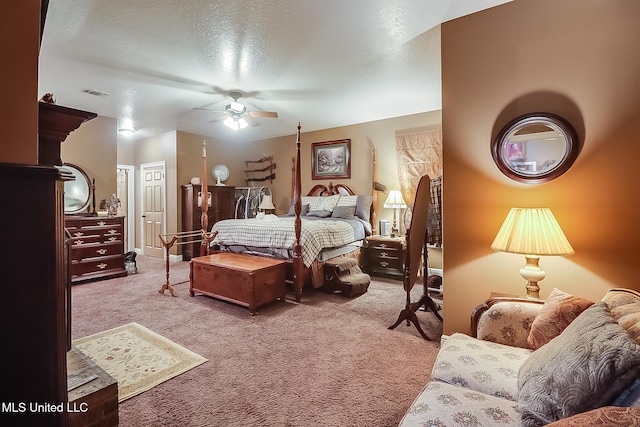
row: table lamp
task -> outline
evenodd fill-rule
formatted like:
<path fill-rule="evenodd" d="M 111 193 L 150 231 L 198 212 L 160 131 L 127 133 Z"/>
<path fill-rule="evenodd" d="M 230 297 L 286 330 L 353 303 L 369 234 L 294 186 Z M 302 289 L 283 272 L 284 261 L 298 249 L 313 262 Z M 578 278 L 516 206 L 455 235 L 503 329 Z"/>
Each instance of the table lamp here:
<path fill-rule="evenodd" d="M 396 209 L 402 209 L 408 207 L 403 199 L 400 190 L 391 190 L 384 204 L 384 208 L 393 209 L 393 221 L 391 233 L 391 237 L 396 237 L 398 233 Z"/>
<path fill-rule="evenodd" d="M 539 257 L 545 255 L 571 255 L 574 251 L 549 208 L 512 208 L 501 227 L 491 246 L 493 250 L 525 255 L 526 264 L 520 271 L 521 276 L 527 281 L 527 297 L 539 299 L 539 289 L 538 282 L 544 279 L 546 272 L 539 267 Z"/>
<path fill-rule="evenodd" d="M 275 210 L 275 206 L 273 205 L 272 196 L 271 194 L 264 194 L 258 208 L 259 209 L 263 211 L 268 210 Z"/>

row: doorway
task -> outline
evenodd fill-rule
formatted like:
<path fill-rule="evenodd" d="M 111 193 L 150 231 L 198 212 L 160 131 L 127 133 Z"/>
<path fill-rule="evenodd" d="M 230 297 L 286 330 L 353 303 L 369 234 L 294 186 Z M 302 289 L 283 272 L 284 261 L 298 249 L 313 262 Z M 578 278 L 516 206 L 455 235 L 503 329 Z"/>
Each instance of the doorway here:
<path fill-rule="evenodd" d="M 134 175 L 135 169 L 133 165 L 123 165 L 117 164 L 117 197 L 121 202 L 118 208 L 118 215 L 126 216 L 125 227 L 124 242 L 125 252 L 133 251 L 135 248 L 135 194 Z"/>
<path fill-rule="evenodd" d="M 140 168 L 141 188 L 141 210 L 142 214 L 141 221 L 141 230 L 142 254 L 154 257 L 163 257 L 163 253 L 164 247 L 161 242 L 159 236 L 166 234 L 166 162 L 161 162 L 141 164 Z"/>

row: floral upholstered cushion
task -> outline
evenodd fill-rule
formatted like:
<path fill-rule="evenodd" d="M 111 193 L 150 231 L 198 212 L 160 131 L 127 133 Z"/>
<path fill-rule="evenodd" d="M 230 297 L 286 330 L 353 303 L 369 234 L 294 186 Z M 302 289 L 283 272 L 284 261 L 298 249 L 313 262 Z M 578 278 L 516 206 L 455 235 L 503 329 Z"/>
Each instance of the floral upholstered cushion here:
<path fill-rule="evenodd" d="M 517 400 L 518 394 L 517 381 L 519 368 L 526 358 L 531 354 L 531 350 L 508 346 L 492 342 L 479 340 L 460 333 L 454 333 L 444 341 L 436 359 L 432 372 L 432 378 L 454 385 L 460 386 L 494 396 L 514 401 Z"/>
<path fill-rule="evenodd" d="M 520 414 L 516 402 L 487 395 L 476 391 L 463 389 L 453 385 L 432 380 L 422 391 L 405 414 L 399 426 L 403 427 L 420 426 L 435 426 L 439 427 L 456 426 L 480 427 L 487 426 L 513 426 L 519 424 Z"/>
<path fill-rule="evenodd" d="M 616 321 L 603 300 L 586 309 L 557 337 L 530 355 L 520 368 L 518 384 L 519 388 L 518 402 L 522 413 L 522 425 L 526 427 L 541 426 L 551 422 L 606 405 L 640 375 L 640 347 Z"/>
<path fill-rule="evenodd" d="M 516 301 L 506 300 L 492 305 L 483 313 L 478 322 L 477 329 L 477 338 L 481 340 L 485 340 L 516 347 L 529 348 L 527 341 L 531 326 L 541 308 L 543 303 L 537 300 L 524 300 Z"/>
<path fill-rule="evenodd" d="M 535 350 L 541 347 L 559 334 L 581 313 L 586 309 L 593 304 L 593 302 L 570 294 L 554 288 L 545 302 L 540 312 L 534 320 L 527 340 L 529 347 Z"/>

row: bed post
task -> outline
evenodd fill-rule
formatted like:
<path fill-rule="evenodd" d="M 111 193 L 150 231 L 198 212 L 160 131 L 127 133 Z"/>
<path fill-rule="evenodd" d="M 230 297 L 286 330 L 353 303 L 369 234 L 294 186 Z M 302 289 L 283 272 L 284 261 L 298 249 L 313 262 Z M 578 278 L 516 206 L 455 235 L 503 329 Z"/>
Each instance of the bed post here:
<path fill-rule="evenodd" d="M 300 149 L 301 139 L 300 134 L 301 126 L 299 122 L 297 129 L 295 168 L 293 195 L 293 199 L 295 216 L 294 224 L 295 232 L 295 240 L 293 262 L 293 284 L 296 301 L 301 301 L 302 290 L 304 283 L 304 265 L 302 257 L 302 249 L 300 241 L 301 235 L 301 212 L 302 208 L 301 197 L 301 183 L 300 160 Z"/>
<path fill-rule="evenodd" d="M 372 236 L 377 234 L 376 224 L 377 216 L 376 211 L 378 196 L 378 192 L 376 189 L 377 180 L 376 159 L 376 150 L 374 146 L 372 153 L 372 204 L 370 216 L 370 220 L 372 228 Z"/>
<path fill-rule="evenodd" d="M 206 141 L 203 141 L 203 150 L 202 155 L 203 161 L 202 184 L 201 188 L 202 192 L 201 211 L 201 226 L 204 233 L 208 233 L 208 193 L 207 174 L 208 176 L 206 161 L 207 154 L 206 153 Z M 200 256 L 205 256 L 208 252 L 208 244 L 207 239 L 203 239 L 201 243 L 200 250 Z"/>

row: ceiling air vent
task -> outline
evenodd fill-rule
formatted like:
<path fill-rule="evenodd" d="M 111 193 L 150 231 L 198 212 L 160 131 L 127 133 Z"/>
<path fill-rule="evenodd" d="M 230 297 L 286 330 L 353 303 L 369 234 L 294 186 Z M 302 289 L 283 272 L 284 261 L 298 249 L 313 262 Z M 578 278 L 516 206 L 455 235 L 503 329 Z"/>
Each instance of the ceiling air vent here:
<path fill-rule="evenodd" d="M 97 90 L 91 89 L 84 89 L 83 92 L 87 94 L 100 97 L 105 97 L 110 95 L 108 94 Z"/>

